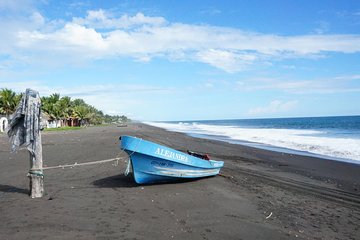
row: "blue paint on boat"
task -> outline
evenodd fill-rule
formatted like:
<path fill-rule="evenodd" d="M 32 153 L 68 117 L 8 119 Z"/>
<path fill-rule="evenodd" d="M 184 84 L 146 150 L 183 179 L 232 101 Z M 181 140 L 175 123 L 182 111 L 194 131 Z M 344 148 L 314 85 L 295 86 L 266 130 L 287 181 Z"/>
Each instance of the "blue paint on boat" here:
<path fill-rule="evenodd" d="M 182 152 L 172 149 L 168 147 L 138 138 L 130 136 L 121 136 L 121 149 L 125 151 L 129 156 L 132 167 L 135 183 L 142 184 L 173 181 L 181 178 L 186 179 L 206 177 L 217 175 L 224 164 L 223 161 L 208 160 L 204 160 Z"/>

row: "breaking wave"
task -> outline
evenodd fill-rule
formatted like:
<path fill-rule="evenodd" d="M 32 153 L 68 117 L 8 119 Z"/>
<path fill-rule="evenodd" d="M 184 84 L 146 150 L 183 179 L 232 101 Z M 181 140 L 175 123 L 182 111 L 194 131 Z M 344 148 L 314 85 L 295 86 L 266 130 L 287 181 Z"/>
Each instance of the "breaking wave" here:
<path fill-rule="evenodd" d="M 166 129 L 172 131 L 186 133 L 198 137 L 209 138 L 258 147 L 287 152 L 286 149 L 301 151 L 297 153 L 311 153 L 319 155 L 326 156 L 339 160 L 356 160 L 350 162 L 355 162 L 360 164 L 360 138 L 354 138 L 333 136 L 324 130 L 298 129 L 285 129 L 263 128 L 244 128 L 237 126 L 232 126 L 216 125 L 196 123 L 172 123 L 146 122 L 144 123 L 146 124 Z"/>

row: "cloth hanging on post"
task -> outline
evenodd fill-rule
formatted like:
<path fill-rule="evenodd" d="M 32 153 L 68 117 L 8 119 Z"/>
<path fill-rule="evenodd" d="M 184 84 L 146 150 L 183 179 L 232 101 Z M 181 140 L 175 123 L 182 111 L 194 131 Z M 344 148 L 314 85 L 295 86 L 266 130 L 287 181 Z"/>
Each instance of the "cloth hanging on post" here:
<path fill-rule="evenodd" d="M 39 94 L 37 91 L 31 89 L 27 89 L 21 100 L 21 101 L 14 114 L 9 124 L 7 133 L 10 139 L 12 153 L 18 150 L 22 147 L 26 148 L 33 156 L 36 151 L 37 141 L 42 140 L 39 138 L 40 132 L 40 124 L 41 102 Z"/>

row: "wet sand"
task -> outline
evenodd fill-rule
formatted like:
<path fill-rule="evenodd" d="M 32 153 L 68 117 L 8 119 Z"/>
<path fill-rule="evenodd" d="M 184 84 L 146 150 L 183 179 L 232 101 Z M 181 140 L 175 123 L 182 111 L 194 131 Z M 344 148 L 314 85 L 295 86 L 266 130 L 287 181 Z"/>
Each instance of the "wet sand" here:
<path fill-rule="evenodd" d="M 29 199 L 28 194 L 28 181 L 26 174 L 29 168 L 28 153 L 24 150 L 12 155 L 9 151 L 8 139 L 5 134 L 0 134 L 0 239 L 211 239 L 360 239 L 360 165 L 353 164 L 290 154 L 280 153 L 227 143 L 195 138 L 179 133 L 170 132 L 157 128 L 140 124 L 131 124 L 126 127 L 92 127 L 77 131 L 43 132 L 43 155 L 45 165 L 52 166 L 62 164 L 79 163 L 126 156 L 118 147 L 120 135 L 133 135 L 184 151 L 188 149 L 209 154 L 212 158 L 225 161 L 225 166 L 218 176 L 199 180 L 175 183 L 139 186 L 130 178 L 123 175 L 126 166 L 125 161 L 95 165 L 45 171 L 45 197 L 41 199 Z"/>

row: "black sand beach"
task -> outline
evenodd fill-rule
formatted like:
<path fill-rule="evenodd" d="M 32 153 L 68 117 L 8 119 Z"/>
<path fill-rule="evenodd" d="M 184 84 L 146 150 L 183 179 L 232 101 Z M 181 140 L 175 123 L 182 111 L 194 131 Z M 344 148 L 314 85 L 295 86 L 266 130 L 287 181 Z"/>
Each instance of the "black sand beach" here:
<path fill-rule="evenodd" d="M 49 132 L 42 133 L 44 161 L 45 165 L 52 166 L 62 164 L 79 163 L 126 156 L 118 147 L 120 135 L 133 135 L 184 151 L 188 149 L 209 154 L 212 158 L 225 161 L 225 166 L 218 176 L 199 180 L 177 183 L 139 186 L 130 178 L 123 175 L 126 164 L 123 160 L 117 164 L 111 163 L 45 171 L 45 197 L 41 199 L 30 199 L 28 195 L 28 180 L 26 176 L 29 166 L 28 154 L 24 149 L 16 154 L 10 154 L 8 140 L 5 134 L 0 134 L 0 239 L 355 239 L 360 239 L 360 165 L 269 151 L 209 140 L 193 138 L 183 134 L 171 132 L 141 124 L 131 124 L 126 127 L 92 127 L 77 131 Z"/>

